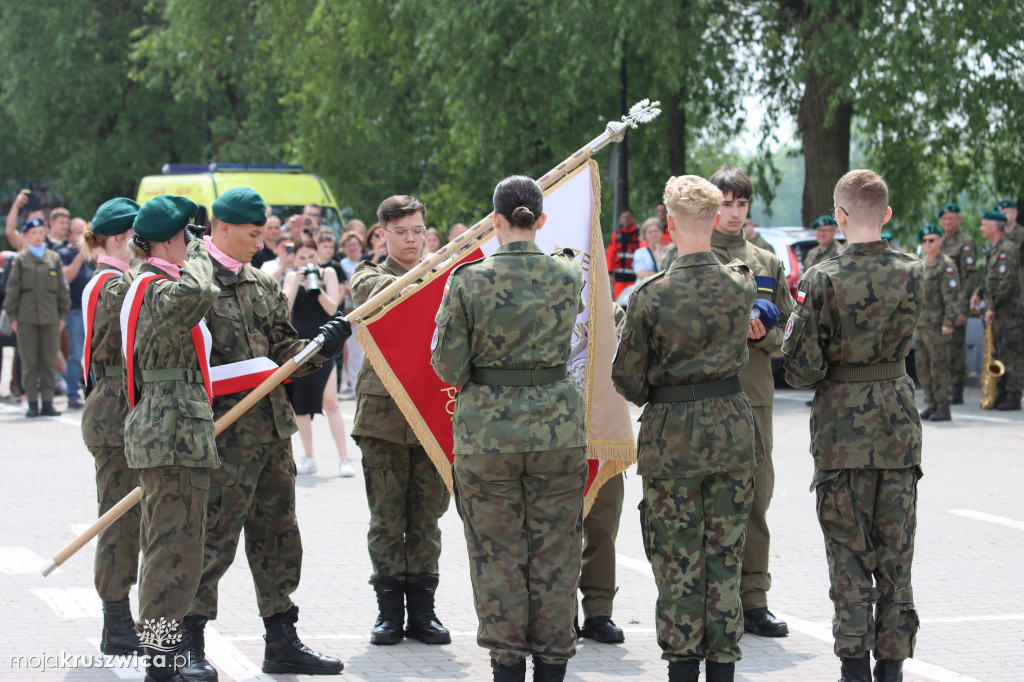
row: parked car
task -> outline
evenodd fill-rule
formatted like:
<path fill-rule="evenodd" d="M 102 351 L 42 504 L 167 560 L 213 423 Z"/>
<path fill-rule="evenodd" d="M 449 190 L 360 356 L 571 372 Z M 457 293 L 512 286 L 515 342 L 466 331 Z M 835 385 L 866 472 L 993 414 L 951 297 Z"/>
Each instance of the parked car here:
<path fill-rule="evenodd" d="M 757 233 L 763 237 L 774 249 L 776 254 L 782 261 L 791 295 L 795 297 L 799 280 L 803 273 L 803 261 L 808 251 L 817 246 L 815 231 L 799 227 L 780 227 L 776 228 L 758 228 Z M 846 243 L 838 234 L 836 239 L 841 245 Z"/>

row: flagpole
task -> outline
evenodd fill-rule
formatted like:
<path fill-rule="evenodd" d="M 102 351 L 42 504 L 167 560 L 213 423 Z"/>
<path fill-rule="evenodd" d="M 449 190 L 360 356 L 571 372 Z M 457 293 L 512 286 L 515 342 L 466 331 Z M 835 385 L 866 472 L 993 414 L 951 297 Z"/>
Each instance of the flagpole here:
<path fill-rule="evenodd" d="M 375 313 L 401 295 L 405 289 L 426 277 L 430 279 L 443 269 L 438 267 L 465 251 L 474 249 L 489 238 L 493 228 L 489 214 L 464 233 L 366 301 L 346 316 L 348 323 L 355 324 Z M 660 114 L 660 103 L 644 99 L 634 105 L 622 120 L 609 122 L 603 132 L 538 179 L 538 183 L 545 191 L 611 142 L 621 142 L 629 129 L 652 120 Z M 289 360 L 214 423 L 217 436 L 319 351 L 324 340 L 322 335 L 318 335 L 293 358 Z M 85 530 L 56 553 L 39 571 L 44 577 L 49 575 L 91 540 L 142 499 L 142 490 L 140 486 L 123 498 Z"/>

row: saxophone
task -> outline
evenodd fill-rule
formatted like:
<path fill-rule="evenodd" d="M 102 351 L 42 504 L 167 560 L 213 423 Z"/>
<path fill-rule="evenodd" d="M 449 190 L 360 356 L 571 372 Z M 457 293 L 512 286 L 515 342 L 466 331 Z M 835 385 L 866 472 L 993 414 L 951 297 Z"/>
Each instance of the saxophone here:
<path fill-rule="evenodd" d="M 1002 362 L 993 357 L 993 342 L 991 324 L 985 328 L 985 340 L 983 365 L 981 375 L 981 409 L 992 409 L 995 405 L 998 380 L 1005 372 L 1005 368 Z"/>

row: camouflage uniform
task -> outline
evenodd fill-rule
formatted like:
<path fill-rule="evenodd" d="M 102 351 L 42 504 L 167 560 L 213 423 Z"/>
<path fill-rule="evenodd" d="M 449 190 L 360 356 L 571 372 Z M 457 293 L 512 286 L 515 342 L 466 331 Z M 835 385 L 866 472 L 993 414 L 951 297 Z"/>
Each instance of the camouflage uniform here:
<path fill-rule="evenodd" d="M 917 482 L 921 475 L 921 421 L 914 401 L 914 384 L 906 374 L 904 364 L 921 311 L 924 294 L 924 267 L 918 257 L 892 251 L 884 239 L 875 242 L 850 244 L 842 255 L 807 271 L 800 284 L 796 308 L 787 325 L 783 350 L 788 382 L 796 388 L 816 387 L 811 416 L 811 450 L 815 466 L 812 488 L 816 491 L 818 519 L 823 531 L 831 581 L 830 595 L 835 607 L 833 626 L 836 656 L 858 659 L 874 649 L 877 659 L 902 660 L 912 656 L 918 624 L 910 579 L 916 527 Z"/>
<path fill-rule="evenodd" d="M 613 367 L 613 380 L 618 391 L 633 403 L 644 407 L 638 443 L 638 471 L 643 478 L 644 495 L 640 506 L 642 536 L 659 591 L 656 610 L 658 641 L 668 662 L 706 659 L 720 663 L 732 663 L 741 657 L 739 641 L 744 632 L 739 593 L 745 528 L 753 497 L 753 471 L 761 457 L 749 400 L 740 388 L 739 373 L 748 360 L 747 332 L 755 293 L 754 280 L 747 267 L 738 261 L 722 266 L 711 252 L 682 255 L 665 271 L 646 280 L 633 291 Z M 670 394 L 693 390 L 689 397 Z"/>
<path fill-rule="evenodd" d="M 942 253 L 952 259 L 957 269 L 958 281 L 962 298 L 962 312 L 968 312 L 970 299 L 977 282 L 977 249 L 972 237 L 963 229 L 959 229 L 956 234 L 945 237 L 941 248 Z M 966 353 L 966 331 L 967 327 L 966 323 L 962 326 L 954 326 L 954 332 L 950 338 L 950 378 L 953 395 L 962 395 L 967 376 Z"/>
<path fill-rule="evenodd" d="M 750 400 L 758 436 L 764 447 L 766 456 L 755 470 L 753 503 L 747 524 L 740 590 L 743 610 L 767 607 L 767 592 L 771 586 L 771 575 L 769 569 L 770 534 L 766 517 L 774 489 L 774 470 L 772 458 L 773 432 L 772 416 L 774 397 L 774 379 L 771 366 L 771 356 L 780 354 L 783 337 L 783 327 L 780 323 L 758 341 L 748 340 L 749 360 L 740 373 L 744 391 Z M 779 309 L 780 320 L 787 319 L 794 308 L 782 262 L 778 257 L 754 246 L 746 240 L 742 232 L 732 237 L 717 230 L 712 233 L 711 249 L 720 262 L 724 264 L 736 259 L 746 264 L 755 278 L 757 298 L 768 300 Z"/>
<path fill-rule="evenodd" d="M 803 266 L 805 273 L 810 267 L 840 254 L 838 241 L 833 240 L 829 247 L 823 250 L 820 245 L 814 247 L 806 253 L 803 262 Z"/>
<path fill-rule="evenodd" d="M 678 257 L 678 247 L 673 243 L 666 246 L 662 251 L 661 261 L 662 271 L 667 271 L 670 266 Z"/>
<path fill-rule="evenodd" d="M 393 399 L 366 357 L 357 379 L 357 408 L 352 435 L 361 450 L 366 491 L 371 517 L 368 535 L 368 548 L 373 568 L 371 583 L 379 577 L 402 577 L 418 575 L 437 575 L 442 536 L 437 521 L 448 508 L 450 496 L 440 476 Z M 357 307 L 408 271 L 389 256 L 382 264 L 361 262 L 350 280 L 353 301 Z"/>
<path fill-rule="evenodd" d="M 999 380 L 999 394 L 1005 394 L 1006 399 L 1020 401 L 1022 392 L 1022 375 L 1024 371 L 1024 347 L 1021 340 L 1024 336 L 1024 304 L 1021 299 L 1021 272 L 1020 251 L 1009 236 L 1003 235 L 992 248 L 987 259 L 984 280 L 975 292 L 983 299 L 987 310 L 995 310 L 995 318 L 992 323 L 993 355 L 1004 364 L 1005 372 Z"/>
<path fill-rule="evenodd" d="M 478 642 L 499 665 L 512 666 L 532 653 L 546 663 L 561 664 L 575 654 L 575 634 L 572 627 L 581 564 L 583 496 L 587 478 L 585 412 L 582 392 L 566 371 L 577 314 L 582 311 L 583 274 L 570 253 L 546 256 L 533 241 L 515 241 L 500 247 L 491 258 L 458 267 L 452 274 L 436 317 L 437 335 L 431 362 L 441 380 L 460 387 L 454 410 L 454 474 L 470 560 L 475 605 L 479 621 Z"/>
<path fill-rule="evenodd" d="M 216 437 L 221 467 L 212 472 L 201 583 L 189 614 L 211 619 L 217 618 L 218 583 L 233 561 L 243 528 L 245 532 L 245 551 L 254 583 L 259 614 L 265 618 L 288 611 L 293 605 L 289 595 L 298 587 L 302 561 L 302 546 L 295 510 L 295 467 L 290 438 L 298 429 L 284 385 L 279 385 Z M 289 320 L 289 305 L 275 279 L 245 263 L 237 274 L 214 260 L 213 279 L 220 292 L 206 319 L 212 336 L 211 366 L 218 366 L 264 356 L 282 366 L 308 344 L 299 339 Z M 215 397 L 212 404 L 215 419 L 224 415 L 249 393 L 244 391 Z M 299 376 L 316 370 L 326 357 L 317 354 L 294 374 Z"/>
<path fill-rule="evenodd" d="M 11 321 L 18 324 L 17 347 L 22 369 L 21 385 L 30 405 L 35 405 L 40 397 L 44 403 L 52 403 L 56 387 L 56 368 L 55 359 L 59 350 L 61 334 L 59 325 L 66 317 L 70 309 L 70 290 L 64 279 L 60 257 L 56 252 L 47 249 L 41 259 L 26 249 L 15 257 L 7 284 L 3 306 Z"/>
<path fill-rule="evenodd" d="M 955 318 L 964 311 L 964 300 L 961 283 L 954 261 L 940 252 L 935 259 L 925 262 L 925 287 L 920 321 L 914 336 L 915 347 L 918 351 L 915 355 L 918 376 L 924 389 L 927 405 L 931 408 L 950 406 L 952 397 L 952 389 L 950 375 L 951 336 L 942 335 L 942 327 L 954 328 Z"/>
<path fill-rule="evenodd" d="M 138 401 L 125 420 L 125 454 L 130 467 L 139 469 L 143 490 L 141 505 L 142 555 L 139 583 L 140 623 L 163 618 L 181 623 L 195 596 L 202 570 L 205 520 L 211 470 L 219 466 L 210 401 L 199 375 L 199 362 L 189 330 L 201 321 L 220 293 L 213 281 L 211 261 L 201 239 L 190 242 L 180 281 L 164 279 L 147 287 L 138 320 L 134 356 Z M 190 380 L 146 380 L 147 372 L 181 368 L 190 376 Z M 146 271 L 166 275 L 157 267 L 143 263 L 124 275 L 127 284 Z"/>
<path fill-rule="evenodd" d="M 94 457 L 99 514 L 103 514 L 135 489 L 139 476 L 137 471 L 129 466 L 125 456 L 124 427 L 129 408 L 124 393 L 124 360 L 121 348 L 120 310 L 128 287 L 123 278 L 114 276 L 105 282 L 97 300 L 92 333 L 90 363 L 96 384 L 86 398 L 81 423 L 84 442 Z M 134 506 L 98 535 L 95 559 L 95 584 L 99 595 L 104 602 L 117 602 L 127 598 L 131 587 L 136 583 L 139 562 L 141 510 Z M 119 270 L 101 263 L 94 274 Z"/>

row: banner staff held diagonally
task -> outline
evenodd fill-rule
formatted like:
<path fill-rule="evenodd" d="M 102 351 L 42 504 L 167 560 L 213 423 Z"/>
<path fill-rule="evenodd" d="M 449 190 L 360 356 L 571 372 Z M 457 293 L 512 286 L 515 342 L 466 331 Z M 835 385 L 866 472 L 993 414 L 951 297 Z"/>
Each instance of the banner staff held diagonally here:
<path fill-rule="evenodd" d="M 440 382 L 430 366 L 429 338 L 433 331 L 433 318 L 443 293 L 443 275 L 460 262 L 493 251 L 497 246 L 485 244 L 495 235 L 489 215 L 345 317 L 356 328 L 356 336 L 448 485 L 451 489 L 451 414 L 445 409 L 457 390 Z M 601 483 L 635 463 L 635 445 L 626 402 L 611 387 L 611 363 L 615 341 L 609 285 L 604 267 L 587 268 L 587 308 L 579 319 L 573 345 L 574 359 L 585 360 L 584 389 L 587 404 L 589 477 L 585 505 L 587 511 Z M 538 180 L 552 209 L 559 211 L 553 225 L 561 220 L 581 227 L 569 234 L 552 230 L 548 235 L 554 246 L 572 248 L 578 255 L 589 254 L 592 245 L 601 246 L 598 216 L 600 209 L 600 185 L 596 164 L 590 158 L 610 143 L 623 141 L 627 131 L 660 115 L 660 103 L 642 100 L 633 106 L 623 120 L 609 122 L 604 131 Z M 366 329 L 389 321 L 387 313 L 415 295 L 433 294 L 433 308 L 420 297 L 421 306 L 408 306 L 410 315 L 417 308 L 425 309 L 429 320 L 422 349 L 414 348 L 411 354 L 426 360 L 411 369 L 415 375 L 430 378 L 445 392 L 444 399 L 417 404 L 406 390 L 415 386 L 403 383 L 385 360 L 380 348 L 382 340 Z M 323 339 L 316 337 L 294 358 L 282 365 L 214 424 L 218 435 L 285 380 L 320 349 Z M 47 576 L 140 500 L 142 488 L 136 488 L 57 553 L 39 571 Z M 401 340 L 408 352 L 410 346 L 409 321 L 403 308 Z M 587 197 L 586 212 L 581 216 L 579 206 L 572 207 L 580 197 Z M 430 426 L 420 410 L 434 415 Z M 437 421 L 438 404 L 447 422 Z M 447 428 L 447 448 L 439 443 L 438 434 L 442 441 Z M 397 368 L 405 375 L 409 366 Z"/>

